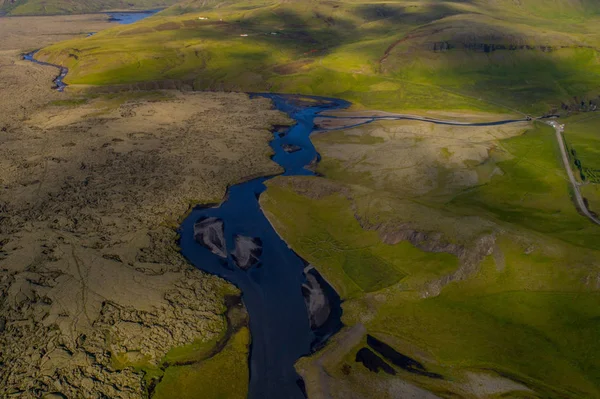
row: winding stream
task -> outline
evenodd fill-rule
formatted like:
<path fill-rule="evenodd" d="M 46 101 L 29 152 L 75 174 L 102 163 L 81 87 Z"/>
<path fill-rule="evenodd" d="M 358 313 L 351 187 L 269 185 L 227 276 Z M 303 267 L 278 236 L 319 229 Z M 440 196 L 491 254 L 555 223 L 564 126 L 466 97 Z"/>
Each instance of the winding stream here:
<path fill-rule="evenodd" d="M 109 22 L 116 22 L 119 24 L 131 24 L 151 16 L 162 10 L 163 9 L 154 9 L 154 10 L 123 12 L 103 12 L 109 16 Z M 59 75 L 53 80 L 54 86 L 53 88 L 60 92 L 62 92 L 68 85 L 63 81 L 68 72 L 68 68 L 57 65 L 36 60 L 35 56 L 39 51 L 39 49 L 22 55 L 23 59 L 41 65 L 54 67 L 59 69 Z M 86 37 L 92 36 L 97 32 L 89 32 Z"/>
<path fill-rule="evenodd" d="M 184 256 L 195 266 L 209 273 L 217 275 L 239 287 L 243 294 L 243 301 L 249 313 L 252 342 L 250 353 L 250 374 L 249 399 L 305 398 L 304 385 L 293 366 L 299 358 L 316 350 L 333 334 L 341 328 L 341 310 L 339 296 L 310 265 L 291 250 L 275 231 L 262 212 L 257 199 L 266 188 L 263 183 L 272 177 L 261 177 L 229 187 L 225 201 L 214 207 L 198 207 L 182 222 L 180 245 Z M 285 131 L 275 131 L 271 146 L 275 152 L 273 159 L 285 169 L 284 175 L 315 175 L 304 167 L 317 159 L 318 155 L 309 138 L 313 128 L 313 119 L 322 111 L 348 107 L 350 103 L 336 99 L 270 94 L 259 94 L 272 100 L 278 110 L 288 113 L 297 123 Z"/>

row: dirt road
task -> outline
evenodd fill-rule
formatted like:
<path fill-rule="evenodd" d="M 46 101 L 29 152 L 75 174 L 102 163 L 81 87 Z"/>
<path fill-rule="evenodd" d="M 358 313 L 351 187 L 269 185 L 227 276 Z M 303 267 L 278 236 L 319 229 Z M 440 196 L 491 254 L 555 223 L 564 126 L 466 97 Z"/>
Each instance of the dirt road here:
<path fill-rule="evenodd" d="M 551 121 L 547 123 L 555 129 L 556 138 L 559 145 L 564 166 L 572 186 L 576 204 L 580 211 L 593 222 L 600 225 L 600 220 L 591 213 L 588 209 L 580 192 L 578 184 L 571 169 L 569 159 L 562 135 L 564 130 L 564 126 L 555 121 Z"/>

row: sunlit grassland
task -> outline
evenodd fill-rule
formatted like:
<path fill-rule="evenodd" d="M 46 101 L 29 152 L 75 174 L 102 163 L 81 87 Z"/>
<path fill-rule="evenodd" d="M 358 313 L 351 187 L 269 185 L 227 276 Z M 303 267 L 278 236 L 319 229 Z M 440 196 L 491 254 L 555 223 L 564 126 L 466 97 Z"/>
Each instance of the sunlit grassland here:
<path fill-rule="evenodd" d="M 344 321 L 348 326 L 363 321 L 369 333 L 379 333 L 396 337 L 405 344 L 399 350 L 410 355 L 424 350 L 433 357 L 428 362 L 437 366 L 435 371 L 459 380 L 462 372 L 469 369 L 494 370 L 528 384 L 546 397 L 597 397 L 600 383 L 597 372 L 600 364 L 589 352 L 598 350 L 594 336 L 600 332 L 600 295 L 584 283 L 597 273 L 598 265 L 592 267 L 595 252 L 583 251 L 571 245 L 554 240 L 537 242 L 529 253 L 521 240 L 508 234 L 499 239 L 496 250 L 501 256 L 488 256 L 476 274 L 463 281 L 451 283 L 436 297 L 423 299 L 419 293 L 421 284 L 453 271 L 457 266 L 457 260 L 452 255 L 425 253 L 405 242 L 394 245 L 383 244 L 374 231 L 365 231 L 358 225 L 348 201 L 335 196 L 314 199 L 298 195 L 282 178 L 272 182 L 261 202 L 278 231 L 294 249 L 317 267 L 346 300 L 344 307 Z M 378 267 L 372 267 L 372 262 L 363 261 L 361 274 L 355 277 L 345 268 L 348 257 L 358 257 L 353 252 L 368 251 L 378 257 Z M 389 287 L 373 292 L 359 290 L 362 281 L 384 280 Z M 396 265 L 407 276 L 399 280 L 390 279 L 381 265 Z M 416 378 L 415 382 L 432 389 L 441 389 L 437 381 L 425 378 Z M 379 377 L 372 376 L 374 387 Z"/>
<path fill-rule="evenodd" d="M 315 201 L 319 204 L 313 208 L 310 201 L 289 189 L 268 183 L 269 189 L 261 198 L 261 204 L 272 216 L 277 230 L 295 250 L 300 252 L 304 258 L 321 269 L 325 268 L 327 277 L 338 293 L 344 298 L 353 298 L 365 293 L 377 291 L 394 284 L 401 280 L 407 285 L 418 285 L 426 279 L 435 279 L 456 269 L 458 265 L 456 257 L 448 254 L 429 254 L 421 252 L 406 242 L 393 246 L 386 245 L 381 242 L 376 232 L 365 232 L 353 216 L 350 201 L 339 196 L 333 196 Z M 292 218 L 297 220 L 296 226 L 287 225 Z"/>
<path fill-rule="evenodd" d="M 495 176 L 491 182 L 474 188 L 456 196 L 448 205 L 454 210 L 468 214 L 482 215 L 482 211 L 502 221 L 521 226 L 582 246 L 600 249 L 600 231 L 586 218 L 579 215 L 570 197 L 570 186 L 559 157 L 558 145 L 555 139 L 553 129 L 538 122 L 535 128 L 518 137 L 503 140 L 499 151 L 507 151 L 513 158 L 498 163 L 504 174 Z"/>
<path fill-rule="evenodd" d="M 88 38 L 60 43 L 40 51 L 39 58 L 70 67 L 67 83 L 78 84 L 107 85 L 170 79 L 192 81 L 196 89 L 288 92 L 343 97 L 362 107 L 398 110 L 454 109 L 505 112 L 521 111 L 541 114 L 576 98 L 595 98 L 600 92 L 600 69 L 596 47 L 600 31 L 592 27 L 598 19 L 593 4 L 562 7 L 570 11 L 559 21 L 554 12 L 542 12 L 545 6 L 533 7 L 538 13 L 527 20 L 510 4 L 497 7 L 481 3 L 453 3 L 400 1 L 392 3 L 311 1 L 287 3 L 264 1 L 250 1 L 242 3 L 223 4 L 218 7 L 191 2 L 172 7 L 154 18 L 124 27 L 117 27 Z M 462 50 L 461 45 L 486 42 L 534 46 L 528 50 L 500 50 L 490 53 Z M 455 42 L 458 47 L 444 52 L 433 52 L 433 43 L 439 41 Z M 554 46 L 551 52 L 541 51 L 538 46 Z M 569 30 L 564 20 L 572 21 Z"/>
<path fill-rule="evenodd" d="M 593 170 L 600 170 L 600 114 L 594 113 L 584 113 L 561 120 L 565 125 L 565 130 L 564 134 L 565 140 L 570 150 L 576 151 L 576 158 L 580 160 L 583 168 Z M 600 183 L 600 176 L 598 176 L 598 183 Z"/>
<path fill-rule="evenodd" d="M 442 396 L 452 392 L 463 395 L 459 388 L 448 383 L 465 381 L 465 371 L 491 370 L 526 385 L 537 393 L 516 393 L 510 397 L 583 398 L 600 397 L 600 362 L 594 354 L 600 349 L 596 336 L 600 333 L 600 295 L 597 290 L 600 231 L 576 210 L 569 196 L 569 184 L 561 164 L 553 130 L 544 124 L 537 123 L 523 134 L 498 141 L 489 155 L 501 170 L 488 181 L 459 193 L 442 205 L 426 196 L 408 201 L 375 188 L 376 175 L 361 176 L 351 169 L 320 168 L 325 177 L 282 177 L 270 181 L 260 203 L 283 238 L 325 276 L 345 299 L 343 320 L 346 325 L 364 324 L 368 333 L 385 337 L 399 351 L 422 361 L 432 370 L 445 376 L 446 382 L 402 372 L 400 376 Z M 398 229 L 410 228 L 425 232 L 442 232 L 448 241 L 458 243 L 471 252 L 475 237 L 492 234 L 497 238 L 493 250 L 472 273 L 461 279 L 443 284 L 439 295 L 429 297 L 423 293 L 427 283 L 445 281 L 439 276 L 448 276 L 459 267 L 459 260 L 450 254 L 425 252 L 404 241 L 394 245 L 384 244 L 376 231 L 363 229 L 356 218 L 374 228 L 396 224 Z M 343 267 L 344 249 L 368 248 L 380 258 L 379 264 L 397 265 L 404 275 L 399 280 L 387 279 L 388 284 L 375 291 L 360 290 Z M 327 373 L 345 384 L 359 383 L 354 389 L 374 397 L 388 397 L 382 386 L 395 377 L 365 372 L 353 358 L 360 345 L 337 361 L 325 365 Z M 317 147 L 346 140 L 342 131 L 318 135 L 314 141 Z M 374 281 L 385 278 L 385 274 L 364 261 L 362 274 Z M 331 190 L 327 180 L 341 182 L 337 190 Z M 353 367 L 348 377 L 341 368 L 346 363 Z M 372 145 L 365 139 L 355 139 L 357 145 Z M 322 164 L 327 165 L 332 159 L 324 157 Z"/>
<path fill-rule="evenodd" d="M 582 195 L 588 203 L 588 208 L 593 212 L 600 213 L 600 116 L 596 113 L 584 113 L 582 114 L 574 115 L 561 121 L 565 124 L 564 138 L 568 148 L 572 168 L 576 177 L 581 182 L 580 191 Z M 584 104 L 585 108 L 590 105 Z"/>

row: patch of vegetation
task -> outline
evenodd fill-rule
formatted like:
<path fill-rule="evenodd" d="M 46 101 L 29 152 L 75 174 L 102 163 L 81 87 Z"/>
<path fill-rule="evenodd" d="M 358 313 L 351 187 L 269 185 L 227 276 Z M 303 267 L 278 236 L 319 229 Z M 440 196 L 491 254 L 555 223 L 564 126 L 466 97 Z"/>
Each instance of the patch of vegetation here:
<path fill-rule="evenodd" d="M 52 101 L 48 104 L 51 106 L 66 107 L 76 107 L 80 105 L 86 104 L 88 101 L 87 99 L 68 99 L 66 100 L 58 100 Z"/>
<path fill-rule="evenodd" d="M 566 126 L 564 134 L 566 144 L 570 152 L 571 158 L 578 170 L 575 175 L 581 177 L 582 182 L 596 183 L 600 183 L 600 115 L 597 113 L 584 113 L 569 117 L 562 121 Z"/>
<path fill-rule="evenodd" d="M 215 399 L 242 399 L 247 397 L 249 374 L 247 365 L 248 351 L 250 340 L 250 332 L 245 326 L 235 334 L 223 351 L 203 362 L 195 364 L 169 367 L 155 389 L 153 397 L 158 399 L 174 397 L 184 399 L 201 397 Z"/>
<path fill-rule="evenodd" d="M 462 213 L 483 215 L 482 210 L 507 223 L 523 226 L 529 229 L 553 236 L 574 244 L 592 248 L 600 249 L 600 231 L 585 218 L 578 214 L 569 195 L 569 187 L 566 174 L 562 168 L 559 151 L 552 128 L 537 122 L 535 128 L 520 136 L 501 141 L 502 148 L 495 151 L 507 151 L 513 159 L 497 162 L 504 174 L 494 176 L 489 183 L 469 190 L 455 197 L 449 204 L 454 210 Z"/>
<path fill-rule="evenodd" d="M 225 336 L 225 331 L 223 330 L 219 335 L 207 341 L 203 340 L 197 340 L 190 344 L 184 346 L 173 348 L 165 355 L 161 361 L 162 364 L 178 364 L 193 363 L 201 361 L 210 353 Z"/>
<path fill-rule="evenodd" d="M 116 354 L 112 353 L 111 364 L 115 370 L 131 369 L 144 375 L 145 386 L 153 398 L 170 397 L 176 391 L 178 398 L 196 397 L 198 392 L 202 392 L 204 398 L 245 398 L 249 379 L 248 372 L 248 350 L 250 339 L 249 331 L 246 326 L 248 321 L 246 312 L 239 305 L 239 291 L 231 285 L 224 285 L 216 294 L 225 298 L 222 311 L 228 315 L 224 318 L 223 328 L 211 339 L 197 339 L 190 344 L 172 348 L 157 362 L 137 351 Z M 223 376 L 211 381 L 221 370 L 229 372 L 236 384 L 226 383 L 229 377 Z M 204 377 L 199 378 L 198 373 Z"/>
<path fill-rule="evenodd" d="M 325 272 L 328 280 L 343 298 L 359 297 L 364 293 L 373 292 L 392 286 L 401 281 L 405 286 L 418 285 L 424 278 L 433 279 L 455 270 L 458 266 L 457 260 L 454 256 L 442 253 L 436 254 L 424 253 L 406 242 L 393 246 L 382 243 L 375 231 L 366 232 L 352 214 L 350 201 L 338 195 L 312 200 L 298 194 L 292 188 L 273 184 L 269 180 L 267 192 L 261 196 L 261 205 L 272 215 L 277 229 L 285 238 L 287 242 L 307 260 Z"/>

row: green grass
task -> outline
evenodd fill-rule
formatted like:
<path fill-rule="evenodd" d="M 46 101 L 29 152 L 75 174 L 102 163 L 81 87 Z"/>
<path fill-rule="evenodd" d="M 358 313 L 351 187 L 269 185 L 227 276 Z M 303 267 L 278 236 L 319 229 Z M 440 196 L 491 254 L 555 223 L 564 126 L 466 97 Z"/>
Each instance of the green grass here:
<path fill-rule="evenodd" d="M 454 198 L 448 205 L 454 210 L 468 214 L 489 215 L 508 223 L 517 225 L 549 235 L 577 245 L 600 249 L 600 231 L 586 219 L 578 214 L 570 197 L 570 187 L 559 157 L 559 151 L 553 129 L 538 122 L 534 128 L 521 136 L 501 141 L 501 152 L 508 152 L 514 158 L 497 162 L 504 174 L 494 176 L 489 183 L 470 189 Z"/>
<path fill-rule="evenodd" d="M 598 351 L 598 341 L 593 338 L 600 332 L 600 294 L 584 288 L 564 265 L 566 260 L 537 255 L 525 255 L 520 247 L 505 238 L 500 244 L 506 261 L 504 270 L 499 270 L 491 257 L 484 262 L 479 273 L 466 281 L 451 284 L 437 297 L 417 301 L 400 292 L 397 298 L 382 305 L 372 325 L 373 330 L 395 335 L 426 348 L 442 365 L 459 367 L 489 368 L 527 381 L 548 397 L 599 397 L 600 378 L 598 372 L 600 364 L 591 353 Z"/>
<path fill-rule="evenodd" d="M 345 299 L 343 319 L 345 325 L 365 324 L 368 333 L 384 337 L 399 351 L 423 361 L 429 369 L 445 376 L 446 382 L 402 373 L 401 377 L 444 397 L 452 394 L 465 395 L 461 384 L 467 371 L 482 372 L 493 371 L 525 384 L 537 393 L 514 397 L 572 398 L 600 398 L 600 360 L 594 355 L 600 348 L 596 337 L 600 332 L 600 298 L 595 281 L 599 271 L 600 231 L 575 210 L 553 130 L 545 124 L 535 123 L 532 128 L 518 136 L 490 143 L 489 161 L 503 171 L 483 183 L 458 193 L 448 202 L 442 204 L 426 195 L 410 200 L 402 199 L 402 186 L 377 184 L 377 175 L 360 176 L 360 166 L 348 163 L 343 171 L 325 154 L 319 169 L 326 177 L 280 177 L 270 181 L 260 203 L 277 230 L 291 246 L 314 265 Z M 493 234 L 496 238 L 492 253 L 459 280 L 450 278 L 459 265 L 456 258 L 448 254 L 424 252 L 403 241 L 395 245 L 385 245 L 376 232 L 363 229 L 358 222 L 389 231 L 408 227 L 426 233 L 441 232 L 445 240 L 464 246 L 470 252 L 478 236 Z M 393 377 L 365 372 L 353 361 L 356 348 L 326 365 L 328 374 L 370 397 L 388 398 L 386 388 Z M 398 280 L 387 279 L 388 284 L 376 286 L 377 291 L 360 289 L 360 282 L 384 278 L 385 272 L 372 267 L 369 259 L 357 263 L 362 272 L 349 277 L 344 261 L 347 252 L 367 249 L 379 259 L 379 264 L 396 264 L 405 275 Z M 353 137 L 353 130 L 316 135 L 316 147 L 356 141 L 355 145 L 371 146 L 370 138 Z M 352 364 L 352 372 L 349 377 L 342 372 L 342 364 Z M 430 296 L 432 283 L 441 289 L 439 295 Z M 440 157 L 450 155 L 442 149 Z M 475 170 L 480 166 L 474 163 L 470 167 Z M 385 191 L 393 186 L 393 194 Z"/>
<path fill-rule="evenodd" d="M 599 253 L 580 249 L 560 241 L 538 242 L 530 253 L 510 232 L 497 241 L 497 249 L 502 255 L 502 262 L 489 255 L 477 272 L 464 281 L 449 283 L 439 296 L 423 299 L 419 293 L 423 282 L 434 280 L 455 270 L 456 258 L 446 254 L 425 253 L 404 242 L 392 246 L 383 244 L 375 233 L 361 229 L 352 212 L 349 201 L 334 195 L 316 199 L 300 195 L 294 190 L 296 178 L 279 178 L 269 182 L 267 192 L 261 198 L 261 204 L 280 233 L 291 246 L 316 267 L 344 298 L 344 323 L 350 326 L 358 322 L 364 323 L 369 333 L 378 333 L 399 338 L 404 345 L 398 349 L 403 353 L 418 354 L 425 350 L 430 356 L 428 362 L 448 378 L 461 379 L 463 370 L 493 370 L 527 384 L 546 398 L 585 398 L 600 397 L 600 362 L 594 355 L 600 348 L 595 336 L 600 332 L 600 294 L 584 283 L 598 271 L 590 266 L 590 261 Z M 379 265 L 396 265 L 406 276 L 399 280 L 389 278 L 387 270 L 374 267 L 370 255 L 377 256 Z M 348 273 L 345 262 L 351 252 L 370 254 L 355 267 L 360 273 Z M 436 381 L 416 378 L 416 382 L 435 391 L 443 388 Z M 377 292 L 363 289 L 368 282 L 384 280 L 388 283 L 377 287 Z"/>
<path fill-rule="evenodd" d="M 213 357 L 201 363 L 182 366 L 174 366 L 167 368 L 161 381 L 156 387 L 153 398 L 160 399 L 175 398 L 188 399 L 195 398 L 218 399 L 242 399 L 247 397 L 249 375 L 247 363 L 248 349 L 250 342 L 250 334 L 248 329 L 244 327 L 233 336 L 224 350 Z"/>
<path fill-rule="evenodd" d="M 66 107 L 76 107 L 87 103 L 89 101 L 88 100 L 84 98 L 82 99 L 78 99 L 58 100 L 52 101 L 48 104 L 51 106 Z"/>
<path fill-rule="evenodd" d="M 583 168 L 586 181 L 600 183 L 600 115 L 596 113 L 590 114 L 589 113 L 572 116 L 560 122 L 566 125 L 564 135 L 572 160 L 577 159 L 581 162 L 582 170 Z M 574 174 L 579 175 L 579 173 Z"/>
<path fill-rule="evenodd" d="M 430 254 L 421 252 L 406 242 L 392 246 L 382 243 L 377 233 L 364 231 L 352 214 L 349 201 L 337 195 L 333 195 L 317 200 L 311 200 L 296 193 L 290 187 L 282 187 L 269 181 L 267 193 L 261 196 L 261 205 L 272 215 L 278 231 L 285 237 L 286 241 L 308 261 L 324 271 L 327 278 L 342 298 L 360 297 L 363 293 L 374 292 L 393 285 L 400 281 L 407 286 L 417 286 L 427 279 L 433 279 L 455 270 L 458 266 L 456 257 L 448 254 Z"/>
<path fill-rule="evenodd" d="M 593 5 L 565 0 L 548 8 L 569 10 L 559 17 L 557 13 L 545 11 L 547 4 L 540 1 L 520 7 L 505 1 L 500 7 L 481 1 L 442 3 L 401 0 L 385 4 L 343 1 L 335 2 L 284 2 L 258 0 L 223 4 L 184 2 L 167 10 L 159 16 L 128 26 L 115 27 L 89 38 L 73 40 L 51 46 L 38 53 L 41 59 L 70 67 L 67 83 L 77 84 L 106 85 L 169 79 L 192 81 L 197 89 L 289 92 L 342 97 L 364 107 L 391 110 L 410 110 L 447 109 L 507 112 L 521 111 L 539 114 L 559 107 L 562 103 L 596 98 L 600 92 L 600 65 L 595 47 L 600 40 L 599 18 Z M 526 45 L 532 49 L 500 50 L 489 53 L 464 49 L 464 45 L 490 43 L 498 45 Z M 448 51 L 434 53 L 432 45 L 437 42 L 449 42 L 453 47 Z M 208 16 L 208 21 L 199 21 L 197 16 Z M 549 45 L 553 51 L 544 51 Z"/>
<path fill-rule="evenodd" d="M 202 361 L 213 350 L 220 340 L 224 338 L 225 331 L 223 330 L 219 335 L 207 341 L 199 339 L 190 344 L 173 348 L 165 355 L 161 361 L 164 364 L 178 364 Z"/>

